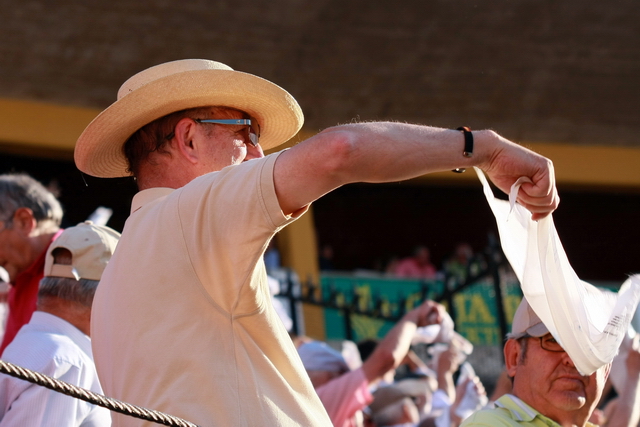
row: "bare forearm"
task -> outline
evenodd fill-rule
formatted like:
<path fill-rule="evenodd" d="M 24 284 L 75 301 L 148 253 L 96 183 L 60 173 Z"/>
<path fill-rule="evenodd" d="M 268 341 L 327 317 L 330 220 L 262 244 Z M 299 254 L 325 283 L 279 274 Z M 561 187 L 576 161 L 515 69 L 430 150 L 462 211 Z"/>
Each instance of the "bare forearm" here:
<path fill-rule="evenodd" d="M 365 375 L 370 382 L 376 381 L 391 369 L 398 367 L 408 352 L 417 328 L 415 313 L 409 312 L 393 327 L 376 347 L 374 351 L 368 359 L 364 362 L 363 367 Z"/>
<path fill-rule="evenodd" d="M 279 157 L 274 174 L 278 197 L 285 213 L 296 210 L 337 187 L 351 182 L 388 182 L 408 179 L 434 172 L 450 170 L 455 168 L 477 166 L 485 170 L 497 186 L 506 192 L 519 176 L 528 176 L 534 183 L 522 185 L 523 204 L 533 211 L 538 210 L 543 217 L 555 208 L 555 183 L 551 164 L 548 160 L 505 139 L 491 131 L 473 131 L 474 144 L 473 156 L 464 157 L 464 135 L 461 131 L 392 122 L 350 124 L 327 129 L 287 151 Z"/>
<path fill-rule="evenodd" d="M 464 137 L 461 131 L 393 122 L 379 122 L 346 125 L 324 130 L 324 134 L 343 134 L 342 138 L 349 144 L 349 154 L 345 157 L 344 182 L 386 182 L 408 179 L 434 172 L 445 171 L 460 167 L 483 166 L 493 150 L 492 143 L 496 141 L 496 134 L 490 131 L 474 132 L 474 148 L 472 157 L 463 157 Z"/>

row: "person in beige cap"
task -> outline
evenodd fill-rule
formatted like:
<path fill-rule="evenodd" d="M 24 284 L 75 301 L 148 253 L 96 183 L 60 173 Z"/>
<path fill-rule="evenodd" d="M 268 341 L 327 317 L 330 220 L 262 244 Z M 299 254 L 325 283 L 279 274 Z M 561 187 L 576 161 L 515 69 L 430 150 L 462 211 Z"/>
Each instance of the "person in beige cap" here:
<path fill-rule="evenodd" d="M 495 408 L 482 410 L 470 416 L 462 423 L 462 427 L 483 426 L 549 426 L 576 427 L 593 426 L 588 420 L 599 402 L 611 365 L 607 364 L 588 376 L 581 376 L 571 359 L 541 321 L 524 297 L 514 316 L 511 333 L 507 335 L 504 351 L 507 374 L 512 378 L 513 385 L 511 393 L 503 396 L 495 402 Z"/>
<path fill-rule="evenodd" d="M 92 300 L 103 271 L 115 249 L 120 234 L 107 227 L 85 222 L 65 230 L 49 247 L 46 254 L 44 272 L 45 276 L 40 283 L 37 308 L 28 324 L 22 327 L 12 342 L 1 355 L 3 360 L 98 393 L 102 393 L 92 356 L 90 335 L 90 321 Z M 110 411 L 105 409 L 8 375 L 0 375 L 0 426 L 62 426 L 105 427 L 111 425 Z"/>
<path fill-rule="evenodd" d="M 427 173 L 474 166 L 482 167 L 500 188 L 506 191 L 522 175 L 533 181 L 522 186 L 518 199 L 540 219 L 554 210 L 558 202 L 552 162 L 489 131 L 452 130 L 398 123 L 355 123 L 329 128 L 287 150 L 264 156 L 264 150 L 273 149 L 296 135 L 303 123 L 302 109 L 290 94 L 274 83 L 211 60 L 187 59 L 160 64 L 137 73 L 121 86 L 116 100 L 89 124 L 77 141 L 74 157 L 79 170 L 97 177 L 134 176 L 140 191 L 134 198 L 120 245 L 96 295 L 92 323 L 93 345 L 98 372 L 106 392 L 119 399 L 175 415 L 201 425 L 330 425 L 329 419 L 311 385 L 293 345 L 271 305 L 262 255 L 275 233 L 306 212 L 313 201 L 343 184 L 354 182 L 386 182 L 413 178 Z M 116 425 L 139 424 L 118 415 L 113 417 Z"/>

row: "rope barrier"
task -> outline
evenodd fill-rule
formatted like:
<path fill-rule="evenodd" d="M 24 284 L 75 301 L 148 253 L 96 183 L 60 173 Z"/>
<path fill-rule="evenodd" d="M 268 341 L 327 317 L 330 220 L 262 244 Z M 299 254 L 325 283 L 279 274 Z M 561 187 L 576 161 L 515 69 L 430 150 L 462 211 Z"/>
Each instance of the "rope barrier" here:
<path fill-rule="evenodd" d="M 0 372 L 44 387 L 52 390 L 108 409 L 112 411 L 149 421 L 168 426 L 177 427 L 198 427 L 197 425 L 184 420 L 180 418 L 165 414 L 161 412 L 133 405 L 111 398 L 90 391 L 22 367 L 0 360 Z"/>

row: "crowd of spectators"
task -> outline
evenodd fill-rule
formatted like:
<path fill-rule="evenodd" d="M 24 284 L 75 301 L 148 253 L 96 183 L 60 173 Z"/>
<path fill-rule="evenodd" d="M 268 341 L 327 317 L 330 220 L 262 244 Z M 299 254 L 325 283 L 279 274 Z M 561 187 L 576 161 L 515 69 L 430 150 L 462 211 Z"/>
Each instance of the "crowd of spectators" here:
<path fill-rule="evenodd" d="M 381 340 L 324 342 L 303 336 L 292 336 L 304 367 L 334 426 L 382 427 L 387 426 L 420 427 L 450 427 L 484 425 L 482 419 L 495 419 L 494 408 L 514 401 L 527 403 L 526 398 L 520 399 L 523 381 L 513 383 L 514 366 L 508 367 L 497 380 L 489 396 L 469 359 L 474 349 L 471 343 L 455 331 L 454 322 L 443 306 L 428 300 L 403 316 Z M 585 413 L 591 423 L 606 427 L 637 427 L 640 415 L 640 337 L 632 327 L 611 367 L 611 376 L 597 388 L 601 395 Z M 402 259 L 393 265 L 393 272 L 397 277 L 432 279 L 444 273 L 462 282 L 469 273 L 474 256 L 470 245 L 461 242 L 439 270 L 431 262 L 427 246 L 417 246 L 413 256 Z M 4 419 L 30 419 L 43 415 L 50 418 L 54 413 L 29 402 L 30 411 L 20 411 L 20 405 L 10 405 L 20 394 L 27 403 L 27 395 L 48 396 L 39 400 L 55 402 L 58 417 L 81 416 L 62 410 L 72 398 L 55 399 L 55 392 L 43 390 L 37 393 L 23 383 L 3 377 L 5 387 L 0 389 L 0 400 L 5 399 Z M 268 275 L 273 304 L 286 329 L 292 332 L 292 318 L 278 298 L 279 281 Z M 4 268 L 0 268 L 0 298 L 3 333 L 8 309 L 6 298 L 12 288 L 8 283 L 13 279 Z M 19 217 L 15 213 L 30 209 L 12 205 L 3 220 L 4 231 L 17 233 Z M 34 240 L 43 233 L 42 240 L 52 241 L 51 228 L 38 228 L 36 219 L 24 238 Z M 275 274 L 280 266 L 279 254 L 272 244 L 264 257 L 269 271 Z M 45 274 L 44 257 L 47 247 L 26 265 L 17 264 L 27 271 L 36 264 L 39 276 Z M 15 343 L 2 357 L 29 366 L 31 359 L 20 356 Z M 31 179 L 23 175 L 4 177 L 10 181 L 26 183 L 43 191 L 41 197 L 52 200 L 50 195 Z M 333 253 L 331 245 L 324 245 L 320 254 L 323 268 L 332 268 Z M 540 341 L 541 347 L 557 345 L 546 329 L 539 332 L 545 341 Z M 45 305 L 38 305 L 35 321 L 48 319 Z M 69 322 L 88 336 L 88 326 L 70 318 Z M 529 337 L 531 326 L 526 334 L 512 334 L 509 342 Z M 49 373 L 64 379 L 69 371 L 61 372 L 58 367 Z M 12 384 L 22 385 L 21 392 L 10 398 L 8 390 L 18 390 Z M 50 311 L 57 314 L 56 319 L 66 319 L 67 311 Z M 88 407 L 77 411 L 87 418 L 92 409 Z M 518 358 L 519 376 L 523 378 L 522 359 Z M 428 350 L 419 355 L 413 350 L 419 346 Z M 14 269 L 14 281 L 23 270 Z M 101 418 L 94 425 L 109 425 Z M 55 238 L 62 234 L 62 230 L 54 229 Z M 95 390 L 100 391 L 99 384 L 93 384 Z M 21 301 L 12 301 L 22 307 Z"/>
<path fill-rule="evenodd" d="M 473 345 L 453 330 L 453 321 L 442 306 L 431 301 L 427 301 L 406 314 L 380 341 L 368 340 L 355 344 L 349 341 L 327 343 L 299 336 L 294 339 L 303 363 L 321 400 L 328 411 L 334 426 L 422 426 L 449 427 L 456 426 L 471 413 L 486 406 L 488 399 L 483 385 L 467 358 L 473 350 Z M 427 359 L 417 355 L 412 346 L 427 343 L 430 351 Z"/>

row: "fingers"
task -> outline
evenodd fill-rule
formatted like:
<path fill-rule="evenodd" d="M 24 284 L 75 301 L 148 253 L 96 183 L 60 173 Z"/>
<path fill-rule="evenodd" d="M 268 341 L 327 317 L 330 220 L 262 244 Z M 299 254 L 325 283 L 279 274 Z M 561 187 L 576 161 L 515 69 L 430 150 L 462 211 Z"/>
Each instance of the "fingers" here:
<path fill-rule="evenodd" d="M 520 177 L 527 177 L 531 181 L 523 183 L 519 189 L 517 201 L 532 212 L 532 219 L 537 220 L 544 218 L 551 213 L 558 207 L 559 199 L 557 192 L 553 163 L 549 159 L 497 135 L 497 144 L 489 166 L 483 169 L 496 186 L 508 194 L 510 188 Z"/>
<path fill-rule="evenodd" d="M 523 206 L 532 213 L 532 219 L 535 221 L 542 219 L 556 210 L 559 204 L 560 200 L 554 188 L 551 194 L 541 197 L 531 197 L 521 188 L 518 194 L 517 202 Z"/>
<path fill-rule="evenodd" d="M 422 304 L 425 309 L 425 317 L 424 315 L 425 322 L 424 326 L 428 325 L 439 324 L 443 321 L 445 311 L 444 306 L 433 301 L 429 300 Z"/>
<path fill-rule="evenodd" d="M 550 161 L 546 161 L 542 164 L 546 167 L 532 177 L 530 182 L 524 182 L 520 187 L 517 197 L 517 201 L 532 213 L 532 219 L 537 220 L 543 218 L 557 209 L 560 200 L 556 189 L 553 165 Z"/>

